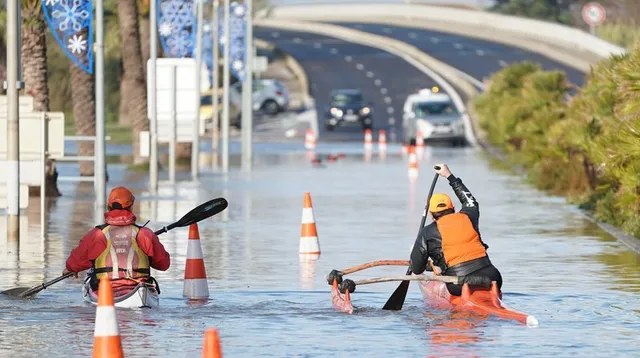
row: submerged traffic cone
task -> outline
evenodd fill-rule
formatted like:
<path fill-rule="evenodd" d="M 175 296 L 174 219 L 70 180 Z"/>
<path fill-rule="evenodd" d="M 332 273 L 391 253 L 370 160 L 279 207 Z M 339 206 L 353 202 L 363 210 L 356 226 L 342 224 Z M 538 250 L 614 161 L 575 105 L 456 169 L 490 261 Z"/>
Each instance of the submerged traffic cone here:
<path fill-rule="evenodd" d="M 364 140 L 364 144 L 365 150 L 371 150 L 372 148 L 372 143 L 373 139 L 372 137 L 372 133 L 371 129 L 366 129 L 365 132 Z"/>
<path fill-rule="evenodd" d="M 416 153 L 412 150 L 409 154 L 409 162 L 408 175 L 410 179 L 415 179 L 417 178 L 419 173 L 418 168 L 418 163 Z"/>
<path fill-rule="evenodd" d="M 302 215 L 301 222 L 302 226 L 301 231 L 299 247 L 299 252 L 300 260 L 317 260 L 321 253 L 320 249 L 312 203 L 310 193 L 306 191 L 304 198 L 304 205 L 302 211 Z"/>
<path fill-rule="evenodd" d="M 210 328 L 205 331 L 205 335 L 202 356 L 202 358 L 221 358 L 222 356 L 218 329 Z"/>
<path fill-rule="evenodd" d="M 189 299 L 205 299 L 209 297 L 209 293 L 207 279 L 200 240 L 198 227 L 197 223 L 189 225 L 189 235 L 187 253 L 187 257 L 185 265 L 183 296 Z"/>
<path fill-rule="evenodd" d="M 387 147 L 386 137 L 386 133 L 384 129 L 380 129 L 378 135 L 378 150 L 382 152 L 382 151 L 386 151 Z"/>
<path fill-rule="evenodd" d="M 308 129 L 306 130 L 305 141 L 305 148 L 308 149 L 315 149 L 316 145 L 316 138 L 314 133 L 312 129 Z"/>
<path fill-rule="evenodd" d="M 104 277 L 100 279 L 98 294 L 98 304 L 96 310 L 94 334 L 93 358 L 117 358 L 124 357 L 117 321 L 116 313 L 114 305 L 113 295 L 111 282 L 108 278 Z"/>

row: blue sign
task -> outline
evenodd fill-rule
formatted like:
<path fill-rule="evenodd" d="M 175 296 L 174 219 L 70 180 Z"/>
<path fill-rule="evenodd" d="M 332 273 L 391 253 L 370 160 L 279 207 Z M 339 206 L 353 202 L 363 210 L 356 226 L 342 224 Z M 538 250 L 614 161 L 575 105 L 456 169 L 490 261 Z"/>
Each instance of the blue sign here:
<path fill-rule="evenodd" d="M 202 40 L 203 47 L 202 51 L 203 51 L 202 57 L 203 61 L 206 65 L 209 72 L 209 79 L 213 84 L 213 73 L 214 75 L 213 66 L 213 28 L 210 23 L 205 21 L 203 27 L 203 42 Z"/>
<path fill-rule="evenodd" d="M 240 82 L 244 82 L 246 75 L 245 69 L 246 49 L 245 43 L 246 21 L 245 17 L 246 13 L 245 5 L 234 2 L 230 4 L 230 33 L 229 39 L 230 45 L 229 49 L 230 55 L 230 62 L 229 62 L 231 71 Z M 220 36 L 219 40 L 220 50 L 223 53 L 225 44 L 224 21 L 219 21 L 219 32 Z M 219 18 L 223 18 L 223 10 L 221 9 L 222 13 Z"/>
<path fill-rule="evenodd" d="M 93 53 L 92 49 L 93 41 L 93 9 L 92 0 L 41 0 L 42 8 L 47 23 L 54 37 L 65 53 L 75 64 L 90 74 L 94 73 L 93 62 Z"/>
<path fill-rule="evenodd" d="M 154 0 L 158 2 L 158 30 L 161 43 L 165 57 L 176 58 L 194 57 L 195 51 L 197 28 L 197 10 L 195 0 Z"/>

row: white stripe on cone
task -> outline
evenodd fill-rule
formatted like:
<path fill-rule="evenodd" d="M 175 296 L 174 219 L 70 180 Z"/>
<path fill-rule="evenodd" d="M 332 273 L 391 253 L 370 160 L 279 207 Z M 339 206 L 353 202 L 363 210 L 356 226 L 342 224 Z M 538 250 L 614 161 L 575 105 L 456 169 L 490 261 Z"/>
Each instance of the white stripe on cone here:
<path fill-rule="evenodd" d="M 201 246 L 200 240 L 195 240 L 189 239 L 188 242 L 187 258 L 190 259 L 203 259 L 203 254 Z"/>
<path fill-rule="evenodd" d="M 313 210 L 312 208 L 303 208 L 302 213 L 301 223 L 304 224 L 315 224 L 315 219 L 314 215 Z"/>
<path fill-rule="evenodd" d="M 209 291 L 208 286 L 207 279 L 185 279 L 184 283 L 183 292 L 183 297 L 187 297 L 191 299 L 195 299 L 208 298 L 209 296 Z"/>
<path fill-rule="evenodd" d="M 320 250 L 318 237 L 315 236 L 311 237 L 300 237 L 299 252 L 301 254 L 316 254 L 321 251 Z"/>
<path fill-rule="evenodd" d="M 97 306 L 94 333 L 94 337 L 102 337 L 119 336 L 119 332 L 116 315 L 115 306 Z"/>

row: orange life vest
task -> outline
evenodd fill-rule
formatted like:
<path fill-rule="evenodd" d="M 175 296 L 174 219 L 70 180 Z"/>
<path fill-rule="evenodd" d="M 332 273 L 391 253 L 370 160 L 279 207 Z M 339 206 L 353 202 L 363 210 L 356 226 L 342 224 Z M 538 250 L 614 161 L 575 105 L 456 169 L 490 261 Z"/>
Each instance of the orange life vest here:
<path fill-rule="evenodd" d="M 436 221 L 437 226 L 442 238 L 442 249 L 445 260 L 449 268 L 461 263 L 487 256 L 486 250 L 481 241 L 478 232 L 475 230 L 471 221 L 467 215 L 462 213 L 454 213 L 443 216 Z"/>
<path fill-rule="evenodd" d="M 102 230 L 107 240 L 107 245 L 105 249 L 94 262 L 94 271 L 98 279 L 104 276 L 113 280 L 125 278 L 137 278 L 150 276 L 150 270 L 149 257 L 138 247 L 136 238 L 139 230 L 135 225 L 121 226 L 116 226 L 108 225 Z"/>

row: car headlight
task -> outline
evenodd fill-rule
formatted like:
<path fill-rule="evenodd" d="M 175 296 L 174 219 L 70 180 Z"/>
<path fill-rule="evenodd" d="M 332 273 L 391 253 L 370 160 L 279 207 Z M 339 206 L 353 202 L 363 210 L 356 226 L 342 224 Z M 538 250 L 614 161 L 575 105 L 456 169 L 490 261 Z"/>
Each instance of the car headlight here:
<path fill-rule="evenodd" d="M 342 116 L 343 112 L 343 111 L 337 108 L 331 108 L 330 111 L 331 114 L 338 117 Z"/>
<path fill-rule="evenodd" d="M 361 114 L 366 115 L 370 113 L 371 111 L 372 110 L 368 107 L 365 107 L 361 109 Z"/>

